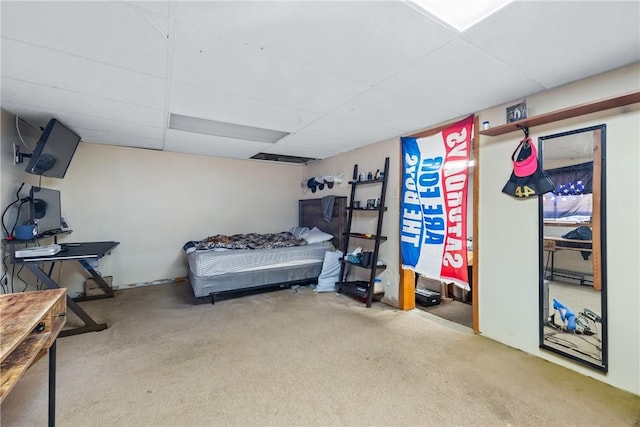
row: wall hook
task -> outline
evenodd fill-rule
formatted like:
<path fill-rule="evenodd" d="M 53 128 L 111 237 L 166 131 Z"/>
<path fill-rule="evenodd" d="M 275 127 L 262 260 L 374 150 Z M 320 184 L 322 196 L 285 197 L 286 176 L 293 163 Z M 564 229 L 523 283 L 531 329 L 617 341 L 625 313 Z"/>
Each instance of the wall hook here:
<path fill-rule="evenodd" d="M 529 128 L 527 126 L 517 125 L 517 127 L 523 131 L 525 138 L 525 139 L 529 137 Z"/>

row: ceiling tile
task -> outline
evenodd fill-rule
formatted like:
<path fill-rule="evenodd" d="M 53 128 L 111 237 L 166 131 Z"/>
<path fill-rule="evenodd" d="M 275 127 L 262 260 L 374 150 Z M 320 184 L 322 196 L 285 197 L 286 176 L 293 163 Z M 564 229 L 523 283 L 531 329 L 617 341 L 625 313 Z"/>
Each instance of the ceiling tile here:
<path fill-rule="evenodd" d="M 368 88 L 367 85 L 343 78 L 319 69 L 285 59 L 266 50 L 236 42 L 224 43 L 209 31 L 205 31 L 177 23 L 176 29 L 172 75 L 173 80 L 210 88 L 221 92 L 248 97 L 279 105 L 319 112 L 325 112 L 347 101 Z"/>
<path fill-rule="evenodd" d="M 212 29 L 218 38 L 275 54 L 299 63 L 308 65 L 368 84 L 373 84 L 400 70 L 416 60 L 456 37 L 456 32 L 446 28 L 423 14 L 417 13 L 403 2 L 362 1 L 350 2 L 219 2 L 214 9 L 205 4 L 176 4 L 176 19 L 204 29 Z"/>
<path fill-rule="evenodd" d="M 82 116 L 98 118 L 112 121 L 115 129 L 120 123 L 135 124 L 163 128 L 166 122 L 163 110 L 92 96 L 48 86 L 43 86 L 18 80 L 3 78 L 1 84 L 2 97 L 11 99 L 12 104 L 19 104 L 23 106 L 23 110 L 32 111 L 38 111 L 38 117 L 43 115 L 51 117 L 54 113 L 77 113 Z M 32 114 L 27 112 L 27 115 L 23 118 L 28 121 Z"/>
<path fill-rule="evenodd" d="M 335 110 L 330 115 L 349 120 L 354 120 L 364 123 L 383 125 L 396 129 L 418 129 L 437 124 L 462 114 L 458 111 L 452 111 L 432 105 L 428 101 L 412 99 L 391 93 L 378 88 L 373 88 Z"/>
<path fill-rule="evenodd" d="M 474 45 L 503 62 L 511 64 L 525 75 L 540 83 L 546 88 L 550 88 L 608 71 L 640 60 L 640 1 L 589 1 L 576 2 L 546 1 L 542 2 L 515 2 L 512 7 L 506 8 L 467 32 L 465 38 Z"/>
<path fill-rule="evenodd" d="M 57 1 L 29 2 L 2 2 L 2 33 L 4 38 L 21 41 L 29 45 L 44 47 L 50 50 L 98 61 L 113 67 L 119 66 L 129 70 L 147 73 L 156 76 L 164 77 L 166 72 L 168 22 L 167 18 L 125 2 L 101 2 Z M 38 58 L 36 70 L 41 73 L 48 62 L 44 62 L 44 58 Z"/>
<path fill-rule="evenodd" d="M 163 128 L 147 126 L 121 122 L 99 117 L 86 116 L 72 112 L 50 110 L 42 116 L 30 116 L 29 109 L 18 104 L 6 103 L 5 108 L 22 119 L 32 127 L 44 127 L 51 118 L 55 118 L 69 127 L 80 136 L 82 141 L 87 142 L 131 146 L 137 146 L 130 140 L 137 139 L 144 141 L 143 149 L 152 146 L 156 148 L 162 148 Z"/>
<path fill-rule="evenodd" d="M 399 129 L 386 127 L 381 124 L 364 123 L 332 116 L 326 116 L 308 126 L 299 132 L 301 136 L 309 134 L 319 136 L 330 137 L 350 141 L 353 147 L 370 144 L 396 136 L 403 132 Z"/>
<path fill-rule="evenodd" d="M 415 63 L 410 67 L 378 85 L 380 89 L 414 99 L 436 104 L 443 109 L 458 112 L 455 116 L 471 113 L 540 91 L 543 87 L 517 70 L 482 52 L 463 40 L 456 40 L 434 53 Z"/>
<path fill-rule="evenodd" d="M 51 118 L 56 118 L 69 127 L 80 136 L 82 141 L 95 143 L 146 148 L 162 149 L 163 127 L 152 127 L 120 122 L 98 117 L 92 117 L 63 111 L 49 110 L 44 115 L 33 116 L 30 109 L 18 104 L 7 103 L 4 108 L 18 116 L 31 126 L 43 128 Z"/>
<path fill-rule="evenodd" d="M 82 129 L 107 133 L 123 136 L 131 136 L 162 140 L 164 129 L 161 127 L 153 127 L 129 123 L 115 122 L 111 120 L 103 118 L 91 117 L 59 112 L 54 115 L 62 121 L 76 124 L 74 129 L 86 142 L 103 142 L 101 141 L 90 141 L 79 131 Z M 109 130 L 115 126 L 118 127 L 113 130 Z"/>
<path fill-rule="evenodd" d="M 257 153 L 269 148 L 272 144 L 226 138 L 167 129 L 165 138 L 164 151 L 169 151 L 201 155 L 214 156 L 239 159 L 247 159 Z"/>
<path fill-rule="evenodd" d="M 44 48 L 36 47 L 19 42 L 3 39 L 2 48 L 2 76 L 62 89 L 87 95 L 153 107 L 164 106 L 165 79 L 134 72 Z"/>
<path fill-rule="evenodd" d="M 83 141 L 92 143 L 145 149 L 162 150 L 162 139 L 156 137 L 152 138 L 148 138 L 125 134 L 119 134 L 108 131 L 78 128 L 77 131 L 83 135 Z"/>
<path fill-rule="evenodd" d="M 133 7 L 149 11 L 163 17 L 170 17 L 170 6 L 173 4 L 167 1 L 141 0 L 143 1 L 126 1 Z"/>
<path fill-rule="evenodd" d="M 205 87 L 174 81 L 170 89 L 171 96 L 169 104 L 169 112 L 207 119 L 288 132 L 295 131 L 320 117 L 319 113 L 277 105 L 267 102 L 248 97 L 229 94 Z"/>
<path fill-rule="evenodd" d="M 335 140 L 330 138 L 306 134 L 308 135 L 293 134 L 284 138 L 265 150 L 265 152 L 270 153 L 281 154 L 285 153 L 291 155 L 316 158 L 321 159 L 333 156 L 343 151 L 348 142 L 343 140 Z"/>

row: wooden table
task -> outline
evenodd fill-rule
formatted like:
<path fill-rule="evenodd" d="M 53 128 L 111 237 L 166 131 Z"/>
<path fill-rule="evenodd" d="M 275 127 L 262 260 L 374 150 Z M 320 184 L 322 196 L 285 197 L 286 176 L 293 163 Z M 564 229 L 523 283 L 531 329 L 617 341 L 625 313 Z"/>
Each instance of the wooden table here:
<path fill-rule="evenodd" d="M 588 240 L 570 239 L 557 236 L 543 236 L 543 249 L 549 253 L 545 267 L 545 271 L 549 270 L 550 272 L 549 280 L 554 280 L 555 270 L 555 252 L 561 250 L 567 250 L 585 252 L 592 252 L 592 240 Z M 576 272 L 577 280 L 579 280 L 582 286 L 587 280 L 583 278 L 589 273 L 584 273 Z M 595 290 L 601 290 L 594 281 L 593 285 Z"/>
<path fill-rule="evenodd" d="M 563 250 L 568 250 L 592 252 L 592 240 L 585 240 L 571 239 L 555 236 L 543 236 L 543 244 L 544 250 L 550 251 Z"/>
<path fill-rule="evenodd" d="M 55 425 L 55 382 L 56 340 L 66 320 L 66 289 L 61 289 L 16 293 L 0 295 L 0 364 L 0 404 L 28 368 L 48 352 L 49 356 L 49 426 Z"/>

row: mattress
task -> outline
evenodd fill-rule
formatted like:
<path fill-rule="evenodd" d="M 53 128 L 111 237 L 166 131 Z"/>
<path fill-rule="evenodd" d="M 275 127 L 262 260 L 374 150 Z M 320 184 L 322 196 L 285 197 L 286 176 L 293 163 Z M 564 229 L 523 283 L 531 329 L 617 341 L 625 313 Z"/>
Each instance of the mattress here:
<path fill-rule="evenodd" d="M 325 252 L 334 248 L 331 244 L 326 242 L 299 246 L 271 249 L 262 249 L 216 250 L 194 251 L 187 255 L 191 276 L 205 277 L 252 271 L 267 268 L 282 268 L 314 263 L 323 261 Z"/>

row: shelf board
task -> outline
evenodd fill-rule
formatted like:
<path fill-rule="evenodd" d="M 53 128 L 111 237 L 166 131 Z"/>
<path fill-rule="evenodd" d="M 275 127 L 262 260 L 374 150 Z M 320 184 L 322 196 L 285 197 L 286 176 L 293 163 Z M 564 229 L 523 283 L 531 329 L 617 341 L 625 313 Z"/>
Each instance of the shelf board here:
<path fill-rule="evenodd" d="M 377 208 L 356 207 L 352 207 L 351 206 L 347 207 L 348 210 L 357 211 L 378 211 L 382 210 L 386 211 L 387 209 L 387 207 L 383 207 L 383 209 Z"/>
<path fill-rule="evenodd" d="M 378 238 L 382 241 L 386 241 L 388 237 L 384 236 L 378 236 L 373 234 L 355 233 L 344 233 L 344 235 L 348 235 L 350 237 L 358 238 L 362 239 L 371 240 L 375 240 Z"/>
<path fill-rule="evenodd" d="M 351 265 L 370 270 L 373 267 L 371 266 L 363 266 L 362 264 L 358 263 L 354 263 L 344 259 L 340 259 L 340 262 L 343 263 Z M 379 264 L 374 267 L 377 269 L 385 269 L 388 267 L 384 264 Z"/>
<path fill-rule="evenodd" d="M 640 91 L 629 93 L 582 104 L 538 115 L 528 118 L 483 130 L 479 132 L 481 135 L 492 136 L 497 136 L 520 130 L 520 127 L 531 127 L 538 126 L 562 120 L 592 113 L 614 108 L 628 105 L 640 102 Z"/>
<path fill-rule="evenodd" d="M 369 184 L 382 183 L 384 182 L 384 178 L 378 178 L 380 179 L 375 179 L 360 181 L 354 181 L 356 180 L 349 181 L 349 184 L 354 185 L 362 185 Z"/>

